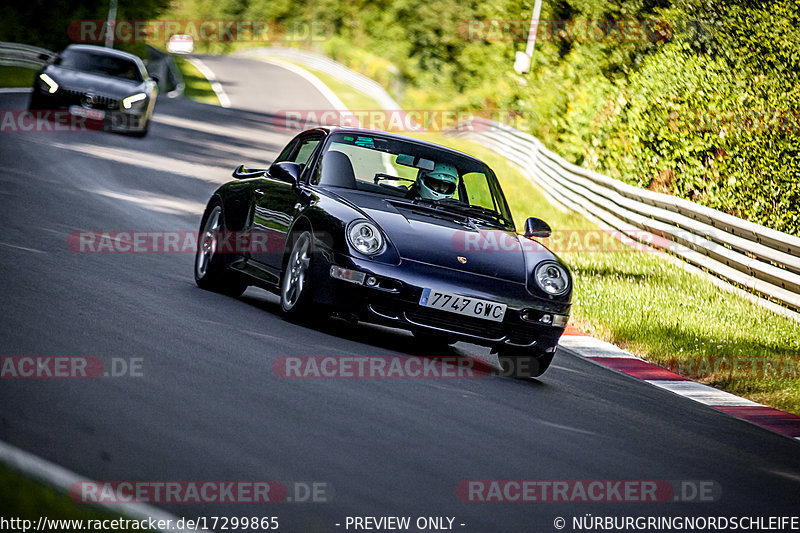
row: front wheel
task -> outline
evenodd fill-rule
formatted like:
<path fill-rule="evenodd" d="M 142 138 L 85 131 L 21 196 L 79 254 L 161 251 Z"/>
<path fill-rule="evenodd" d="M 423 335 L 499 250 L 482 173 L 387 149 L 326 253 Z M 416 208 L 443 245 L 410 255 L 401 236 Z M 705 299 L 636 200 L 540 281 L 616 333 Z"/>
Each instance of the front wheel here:
<path fill-rule="evenodd" d="M 221 204 L 215 202 L 211 204 L 204 214 L 198 239 L 194 273 L 196 283 L 200 288 L 233 296 L 240 296 L 247 287 L 237 272 L 231 272 L 226 269 L 225 257 L 219 249 L 219 236 L 224 230 L 223 210 Z"/>
<path fill-rule="evenodd" d="M 282 312 L 288 317 L 298 317 L 311 310 L 312 278 L 312 237 L 310 232 L 305 231 L 296 238 L 291 251 L 281 280 L 280 303 Z"/>
<path fill-rule="evenodd" d="M 131 132 L 131 135 L 135 137 L 141 138 L 145 137 L 148 133 L 149 129 L 149 121 L 148 119 L 145 123 L 145 124 L 141 130 L 137 131 Z"/>
<path fill-rule="evenodd" d="M 555 353 L 554 351 L 546 352 L 539 355 L 534 355 L 524 352 L 505 351 L 498 354 L 498 358 L 502 371 L 501 375 L 518 379 L 525 379 L 539 377 L 547 370 L 551 363 Z"/>
<path fill-rule="evenodd" d="M 427 330 L 418 330 L 416 329 L 412 331 L 413 336 L 418 340 L 420 344 L 428 349 L 438 350 L 441 349 L 446 349 L 458 340 L 444 333 Z"/>

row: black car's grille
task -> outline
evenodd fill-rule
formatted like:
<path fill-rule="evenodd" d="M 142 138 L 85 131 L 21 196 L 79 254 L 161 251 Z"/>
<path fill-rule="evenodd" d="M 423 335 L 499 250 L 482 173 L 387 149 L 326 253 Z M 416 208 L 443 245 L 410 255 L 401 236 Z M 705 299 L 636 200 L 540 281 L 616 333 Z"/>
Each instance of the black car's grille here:
<path fill-rule="evenodd" d="M 464 316 L 433 309 L 425 309 L 420 307 L 420 309 L 406 310 L 405 315 L 408 320 L 417 324 L 439 328 L 454 332 L 477 336 L 482 338 L 499 340 L 505 336 L 504 329 L 502 323 L 469 317 Z"/>
<path fill-rule="evenodd" d="M 115 110 L 120 108 L 120 100 L 110 97 L 96 94 L 82 90 L 70 89 L 65 88 L 63 95 L 67 105 L 76 105 L 99 110 Z"/>

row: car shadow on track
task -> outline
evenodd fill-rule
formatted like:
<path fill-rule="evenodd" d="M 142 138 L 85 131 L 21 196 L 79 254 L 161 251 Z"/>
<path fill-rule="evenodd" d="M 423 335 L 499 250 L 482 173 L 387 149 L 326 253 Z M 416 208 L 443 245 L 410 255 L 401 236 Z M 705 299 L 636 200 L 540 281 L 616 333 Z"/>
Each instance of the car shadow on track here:
<path fill-rule="evenodd" d="M 340 339 L 411 356 L 430 358 L 456 358 L 467 357 L 473 361 L 473 368 L 476 372 L 500 376 L 502 372 L 496 357 L 490 354 L 488 348 L 461 342 L 453 346 L 435 346 L 427 345 L 406 330 L 362 322 L 354 323 L 333 316 L 315 323 L 291 322 L 298 326 Z M 277 298 L 264 291 L 259 290 L 244 293 L 238 300 L 277 317 L 283 319 Z M 515 382 L 523 386 L 545 386 L 546 384 L 534 378 L 522 379 L 509 379 L 510 382 Z"/>

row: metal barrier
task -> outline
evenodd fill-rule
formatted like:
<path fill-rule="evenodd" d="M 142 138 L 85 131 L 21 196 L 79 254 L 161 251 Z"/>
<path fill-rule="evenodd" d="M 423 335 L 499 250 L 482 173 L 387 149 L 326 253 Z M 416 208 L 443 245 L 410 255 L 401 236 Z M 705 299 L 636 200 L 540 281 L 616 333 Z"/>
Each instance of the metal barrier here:
<path fill-rule="evenodd" d="M 185 84 L 181 73 L 175 62 L 173 55 L 162 51 L 147 44 L 147 68 L 150 74 L 156 75 L 158 79 L 159 90 L 166 93 L 168 97 L 172 98 L 182 96 L 185 89 Z"/>
<path fill-rule="evenodd" d="M 460 125 L 458 135 L 470 138 L 501 154 L 521 169 L 528 178 L 539 185 L 555 203 L 586 214 L 638 241 L 667 251 L 713 274 L 796 310 L 800 310 L 800 238 L 780 232 L 680 198 L 635 187 L 570 163 L 549 150 L 535 137 L 497 122 L 475 117 L 472 122 Z"/>
<path fill-rule="evenodd" d="M 55 56 L 54 52 L 42 48 L 15 43 L 5 42 L 0 42 L 0 65 L 7 66 L 14 66 L 34 69 L 38 69 L 45 65 L 50 57 Z"/>

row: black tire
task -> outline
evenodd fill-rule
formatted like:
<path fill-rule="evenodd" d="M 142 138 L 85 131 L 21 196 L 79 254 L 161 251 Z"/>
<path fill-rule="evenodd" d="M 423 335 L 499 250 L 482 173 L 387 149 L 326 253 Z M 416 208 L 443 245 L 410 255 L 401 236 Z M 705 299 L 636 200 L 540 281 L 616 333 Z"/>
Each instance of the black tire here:
<path fill-rule="evenodd" d="M 280 283 L 280 302 L 281 310 L 285 317 L 298 320 L 307 319 L 317 315 L 313 307 L 313 237 L 309 231 L 304 231 L 293 239 L 292 249 L 288 257 Z"/>
<path fill-rule="evenodd" d="M 34 88 L 29 99 L 28 108 L 29 111 L 35 111 L 43 109 L 46 106 L 44 106 L 40 96 L 38 95 L 36 87 Z"/>
<path fill-rule="evenodd" d="M 454 344 L 458 340 L 446 334 L 434 331 L 418 330 L 412 330 L 412 333 L 419 343 L 429 349 L 444 349 Z"/>
<path fill-rule="evenodd" d="M 141 138 L 145 137 L 148 134 L 150 121 L 149 119 L 145 124 L 144 128 L 140 131 L 131 132 L 131 135 L 135 137 Z"/>
<path fill-rule="evenodd" d="M 240 275 L 227 269 L 227 261 L 231 254 L 218 253 L 218 235 L 225 230 L 222 204 L 215 200 L 206 210 L 201 221 L 194 266 L 194 273 L 196 284 L 204 289 L 236 297 L 240 296 L 247 287 Z"/>
<path fill-rule="evenodd" d="M 501 375 L 518 379 L 526 379 L 539 377 L 549 368 L 554 356 L 554 352 L 547 352 L 539 355 L 523 352 L 507 351 L 498 353 L 498 359 L 502 369 Z"/>

